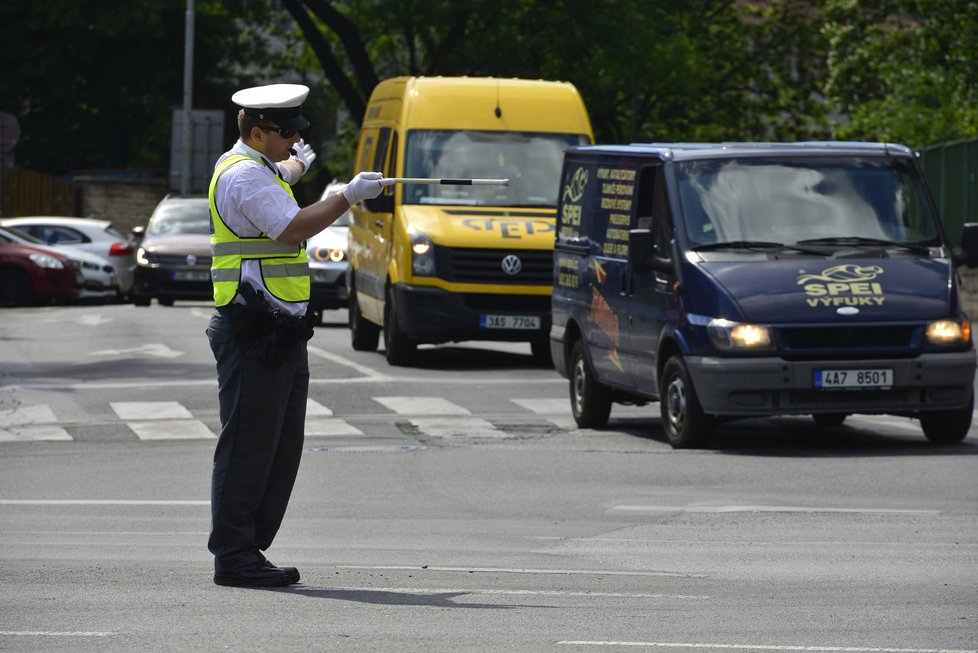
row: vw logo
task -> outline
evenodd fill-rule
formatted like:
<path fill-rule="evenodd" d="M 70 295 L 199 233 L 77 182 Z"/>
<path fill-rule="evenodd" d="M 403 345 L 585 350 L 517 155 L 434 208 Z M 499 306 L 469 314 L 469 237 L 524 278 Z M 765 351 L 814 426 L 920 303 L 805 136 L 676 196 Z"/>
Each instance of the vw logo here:
<path fill-rule="evenodd" d="M 188 266 L 193 266 L 197 264 L 198 260 L 198 259 L 195 255 L 191 254 L 186 257 L 186 262 Z"/>
<path fill-rule="evenodd" d="M 511 276 L 519 274 L 522 268 L 522 261 L 515 255 L 511 254 L 504 257 L 501 262 L 501 267 L 502 271 Z"/>

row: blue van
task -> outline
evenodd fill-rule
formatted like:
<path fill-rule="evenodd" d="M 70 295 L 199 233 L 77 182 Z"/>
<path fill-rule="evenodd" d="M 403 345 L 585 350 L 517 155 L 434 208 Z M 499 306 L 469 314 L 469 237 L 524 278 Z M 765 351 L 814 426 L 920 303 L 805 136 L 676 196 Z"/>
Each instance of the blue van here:
<path fill-rule="evenodd" d="M 607 423 L 612 403 L 659 401 L 663 428 L 673 448 L 705 447 L 718 420 L 809 413 L 820 426 L 839 426 L 849 414 L 893 414 L 918 418 L 926 439 L 938 443 L 961 442 L 971 427 L 976 359 L 969 320 L 963 309 L 955 265 L 978 266 L 978 225 L 964 225 L 961 253 L 954 254 L 913 151 L 901 145 L 873 143 L 809 142 L 791 143 L 648 144 L 572 147 L 564 155 L 556 235 L 550 343 L 555 369 L 569 379 L 572 413 L 580 428 L 600 428 Z"/>

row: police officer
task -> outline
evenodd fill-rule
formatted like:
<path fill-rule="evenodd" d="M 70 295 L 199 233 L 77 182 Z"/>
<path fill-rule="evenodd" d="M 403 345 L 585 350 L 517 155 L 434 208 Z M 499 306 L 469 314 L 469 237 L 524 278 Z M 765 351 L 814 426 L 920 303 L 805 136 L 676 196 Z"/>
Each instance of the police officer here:
<path fill-rule="evenodd" d="M 355 203 L 381 194 L 380 173 L 361 172 L 340 192 L 300 210 L 290 188 L 307 172 L 316 155 L 299 134 L 310 126 L 300 109 L 310 90 L 305 85 L 275 84 L 240 90 L 231 97 L 238 106 L 239 141 L 217 161 L 209 190 L 212 231 L 212 277 L 216 310 L 206 331 L 217 365 L 221 428 L 212 471 L 212 528 L 207 546 L 215 558 L 214 582 L 219 585 L 254 587 L 285 586 L 299 581 L 299 571 L 293 567 L 277 567 L 264 557 L 282 522 L 298 470 L 303 442 L 309 376 L 306 343 L 312 332 L 305 319 L 311 289 L 304 241 L 327 227 Z"/>

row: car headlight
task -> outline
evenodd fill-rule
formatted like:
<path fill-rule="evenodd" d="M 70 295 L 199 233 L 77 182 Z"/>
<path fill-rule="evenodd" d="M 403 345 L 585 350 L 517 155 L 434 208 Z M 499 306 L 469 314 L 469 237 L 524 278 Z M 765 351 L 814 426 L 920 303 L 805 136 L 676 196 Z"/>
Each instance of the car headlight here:
<path fill-rule="evenodd" d="M 931 322 L 927 325 L 926 332 L 926 339 L 930 344 L 939 345 L 955 345 L 971 342 L 971 326 L 970 321 L 965 319 L 960 320 L 946 319 Z"/>
<path fill-rule="evenodd" d="M 412 264 L 412 270 L 415 275 L 420 276 L 434 276 L 436 272 L 435 249 L 432 240 L 426 235 L 416 231 L 411 230 L 409 233 L 411 240 Z"/>
<path fill-rule="evenodd" d="M 136 262 L 140 265 L 149 265 L 155 262 L 157 259 L 156 255 L 150 252 L 143 247 L 139 247 L 136 252 Z"/>
<path fill-rule="evenodd" d="M 61 261 L 49 255 L 37 253 L 33 253 L 29 255 L 30 260 L 36 265 L 41 268 L 50 269 L 63 269 L 65 266 Z"/>
<path fill-rule="evenodd" d="M 311 259 L 321 262 L 331 262 L 338 263 L 344 261 L 346 258 L 346 253 L 344 249 L 339 248 L 316 247 L 310 253 Z"/>
<path fill-rule="evenodd" d="M 714 346 L 723 351 L 761 350 L 771 347 L 773 342 L 769 328 L 765 326 L 735 322 L 721 318 L 715 318 L 708 323 L 707 328 L 710 339 Z"/>

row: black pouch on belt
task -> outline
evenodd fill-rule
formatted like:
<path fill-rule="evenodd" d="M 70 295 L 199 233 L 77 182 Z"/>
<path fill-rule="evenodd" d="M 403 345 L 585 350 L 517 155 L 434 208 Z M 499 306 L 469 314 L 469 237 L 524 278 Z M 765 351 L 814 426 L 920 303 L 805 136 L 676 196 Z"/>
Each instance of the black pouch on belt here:
<path fill-rule="evenodd" d="M 232 304 L 231 323 L 233 336 L 254 355 L 268 365 L 277 365 L 282 363 L 297 343 L 311 338 L 312 330 L 301 319 L 272 311 L 266 300 L 249 285 L 243 283 L 239 291 L 246 304 Z"/>

